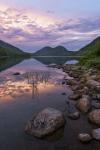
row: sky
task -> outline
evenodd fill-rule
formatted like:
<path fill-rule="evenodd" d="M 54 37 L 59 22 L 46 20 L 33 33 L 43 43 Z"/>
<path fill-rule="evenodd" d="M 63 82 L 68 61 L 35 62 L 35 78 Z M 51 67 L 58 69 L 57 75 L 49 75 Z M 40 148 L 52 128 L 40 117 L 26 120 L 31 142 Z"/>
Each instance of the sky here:
<path fill-rule="evenodd" d="M 54 47 L 60 45 L 65 46 L 68 50 L 72 50 L 74 51 L 78 50 L 99 36 L 100 36 L 100 0 L 0 0 L 0 40 L 2 40 L 14 45 L 25 51 L 29 52 L 33 52 L 38 50 L 46 46 L 49 46 Z"/>

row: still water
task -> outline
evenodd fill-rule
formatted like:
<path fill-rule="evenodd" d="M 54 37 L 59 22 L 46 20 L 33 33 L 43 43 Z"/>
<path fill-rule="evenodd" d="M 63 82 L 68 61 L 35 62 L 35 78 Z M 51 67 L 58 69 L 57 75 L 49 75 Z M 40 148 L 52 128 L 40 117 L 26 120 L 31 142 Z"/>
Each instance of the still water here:
<path fill-rule="evenodd" d="M 99 142 L 93 141 L 89 144 L 83 145 L 77 140 L 78 133 L 83 132 L 87 132 L 91 131 L 91 127 L 88 122 L 86 117 L 83 114 L 80 119 L 76 121 L 69 120 L 66 116 L 66 126 L 60 130 L 52 136 L 41 140 L 25 134 L 24 129 L 26 124 L 29 119 L 31 119 L 34 114 L 47 107 L 51 107 L 56 108 L 62 111 L 66 114 L 66 100 L 68 100 L 68 97 L 72 92 L 67 85 L 62 85 L 63 80 L 67 75 L 61 71 L 47 66 L 51 63 L 55 63 L 57 62 L 46 59 L 44 61 L 42 57 L 42 61 L 33 59 L 25 60 L 16 60 L 10 61 L 12 60 L 0 61 L 0 71 L 1 69 L 0 76 L 0 121 L 0 150 L 84 150 L 84 149 L 88 150 L 90 149 L 95 150 L 99 150 L 100 146 Z M 57 60 L 60 65 L 62 61 L 61 57 L 61 61 Z M 68 61 L 63 60 L 63 63 L 66 63 Z M 61 94 L 66 92 L 66 95 Z M 14 75 L 15 73 L 20 75 Z"/>

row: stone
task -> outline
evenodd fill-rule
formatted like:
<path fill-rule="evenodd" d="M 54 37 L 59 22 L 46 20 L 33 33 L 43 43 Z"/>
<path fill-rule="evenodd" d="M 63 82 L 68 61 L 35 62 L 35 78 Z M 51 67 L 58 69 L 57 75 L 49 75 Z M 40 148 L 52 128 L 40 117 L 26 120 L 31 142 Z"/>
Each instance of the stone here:
<path fill-rule="evenodd" d="M 78 104 L 76 105 L 79 110 L 84 113 L 87 113 L 91 107 L 90 99 L 88 95 L 83 95 L 81 99 L 78 99 L 80 100 L 76 103 Z"/>
<path fill-rule="evenodd" d="M 83 143 L 86 143 L 91 141 L 92 139 L 91 135 L 87 133 L 81 133 L 78 135 L 78 139 Z"/>
<path fill-rule="evenodd" d="M 80 114 L 72 102 L 68 101 L 66 102 L 67 104 L 67 116 L 71 119 L 75 120 L 80 118 Z"/>
<path fill-rule="evenodd" d="M 92 134 L 93 138 L 100 141 L 100 128 L 96 129 L 94 129 L 92 130 Z"/>
<path fill-rule="evenodd" d="M 95 124 L 100 126 L 100 109 L 97 109 L 93 110 L 93 111 L 89 113 L 88 117 L 90 122 L 91 122 Z"/>
<path fill-rule="evenodd" d="M 93 100 L 92 105 L 93 107 L 97 109 L 100 109 L 100 102 L 94 101 Z"/>
<path fill-rule="evenodd" d="M 80 114 L 77 110 L 77 112 L 69 113 L 68 116 L 70 119 L 76 120 L 80 118 Z"/>
<path fill-rule="evenodd" d="M 69 96 L 69 99 L 73 100 L 77 100 L 81 98 L 81 94 L 77 93 L 73 93 L 75 94 Z"/>
<path fill-rule="evenodd" d="M 63 91 L 62 95 L 66 95 L 65 91 L 64 93 Z"/>
<path fill-rule="evenodd" d="M 14 75 L 20 75 L 20 73 L 18 72 L 14 73 L 12 74 Z"/>
<path fill-rule="evenodd" d="M 72 85 L 70 86 L 77 85 L 77 81 L 76 81 L 73 79 L 69 79 L 66 81 L 67 85 Z"/>
<path fill-rule="evenodd" d="M 64 126 L 65 122 L 64 116 L 62 112 L 53 108 L 45 108 L 34 117 L 33 118 L 33 119 L 28 122 L 25 129 L 26 132 L 39 138 L 41 138 L 51 134 L 63 126 Z"/>
<path fill-rule="evenodd" d="M 87 85 L 92 89 L 99 91 L 100 91 L 100 83 L 92 79 L 91 79 L 87 81 Z"/>

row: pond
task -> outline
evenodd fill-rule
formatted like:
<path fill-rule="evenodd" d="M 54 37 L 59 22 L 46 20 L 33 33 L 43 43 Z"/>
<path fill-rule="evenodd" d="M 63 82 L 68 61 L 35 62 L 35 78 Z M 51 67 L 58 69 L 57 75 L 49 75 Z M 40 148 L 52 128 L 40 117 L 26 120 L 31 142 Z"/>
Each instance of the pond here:
<path fill-rule="evenodd" d="M 55 62 L 54 58 L 51 60 L 47 59 L 42 60 L 38 59 L 34 59 L 22 60 L 21 59 L 11 60 L 12 59 L 2 60 L 0 63 L 0 101 L 0 150 L 57 150 L 82 150 L 87 149 L 85 150 L 93 149 L 99 150 L 100 146 L 99 142 L 93 141 L 92 144 L 84 145 L 80 143 L 77 139 L 78 134 L 85 131 L 90 132 L 91 128 L 86 118 L 83 114 L 80 119 L 75 121 L 71 120 L 66 117 L 66 126 L 60 130 L 52 136 L 45 139 L 37 139 L 32 136 L 25 134 L 24 130 L 27 122 L 36 113 L 47 107 L 51 107 L 56 108 L 60 110 L 66 114 L 66 100 L 68 100 L 68 97 L 72 92 L 69 87 L 61 83 L 66 76 L 66 74 L 59 69 L 52 68 L 46 66 L 52 63 L 53 64 L 58 63 L 56 64 L 66 63 L 67 61 L 60 59 Z M 65 93 L 65 95 L 62 94 Z"/>

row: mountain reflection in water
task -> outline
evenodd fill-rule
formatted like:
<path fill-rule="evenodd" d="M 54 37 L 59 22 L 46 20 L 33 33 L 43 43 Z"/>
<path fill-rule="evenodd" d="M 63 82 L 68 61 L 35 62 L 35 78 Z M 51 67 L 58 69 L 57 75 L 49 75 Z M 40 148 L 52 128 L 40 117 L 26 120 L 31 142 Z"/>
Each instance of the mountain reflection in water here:
<path fill-rule="evenodd" d="M 55 84 L 56 86 L 61 83 L 60 82 L 59 75 L 60 75 L 61 75 L 61 81 L 62 79 L 62 74 L 60 71 L 60 74 L 54 70 L 54 69 L 46 67 L 47 66 L 46 65 L 51 64 L 53 63 L 57 64 L 64 63 L 73 58 L 67 57 L 58 57 L 52 58 L 44 57 L 46 58 L 41 57 L 33 59 L 28 59 L 24 60 L 24 58 L 12 59 L 8 58 L 0 59 L 0 98 L 0 102 L 4 101 L 6 102 L 12 100 L 16 99 L 14 98 L 19 98 L 19 99 L 26 96 L 30 96 L 33 98 L 40 97 L 38 96 L 42 93 L 45 93 L 49 91 L 51 91 L 55 88 Z M 20 75 L 17 76 L 13 75 L 16 72 L 20 72 Z"/>
<path fill-rule="evenodd" d="M 33 71 L 31 72 L 27 72 L 23 74 L 17 76 L 13 75 L 10 75 L 4 78 L 2 78 L 2 81 L 0 83 L 0 103 L 2 99 L 4 101 L 7 101 L 12 100 L 17 97 L 17 98 L 19 97 L 32 95 L 32 97 L 33 99 L 40 96 L 38 95 L 41 93 L 49 92 L 47 91 L 54 90 L 52 89 L 56 86 L 54 85 L 60 84 L 59 82 L 60 80 L 56 82 L 57 81 L 54 81 L 51 77 L 51 73 L 48 71 Z"/>

